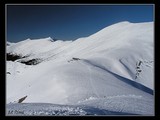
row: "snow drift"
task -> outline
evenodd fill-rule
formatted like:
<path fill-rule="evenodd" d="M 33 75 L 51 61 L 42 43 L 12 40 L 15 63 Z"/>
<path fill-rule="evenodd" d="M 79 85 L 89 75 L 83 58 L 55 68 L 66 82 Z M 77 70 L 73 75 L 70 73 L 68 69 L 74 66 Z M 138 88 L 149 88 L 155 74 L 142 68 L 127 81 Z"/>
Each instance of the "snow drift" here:
<path fill-rule="evenodd" d="M 121 22 L 105 28 L 98 32 L 86 38 L 80 38 L 74 41 L 69 41 L 57 40 L 55 41 L 51 38 L 38 39 L 34 40 L 29 39 L 16 43 L 7 43 L 7 54 L 16 55 L 21 57 L 13 61 L 9 59 L 7 62 L 7 79 L 6 83 L 7 91 L 7 103 L 17 102 L 21 97 L 27 96 L 23 103 L 49 103 L 65 105 L 83 105 L 110 111 L 134 114 L 154 115 L 154 63 L 153 22 L 139 23 Z"/>

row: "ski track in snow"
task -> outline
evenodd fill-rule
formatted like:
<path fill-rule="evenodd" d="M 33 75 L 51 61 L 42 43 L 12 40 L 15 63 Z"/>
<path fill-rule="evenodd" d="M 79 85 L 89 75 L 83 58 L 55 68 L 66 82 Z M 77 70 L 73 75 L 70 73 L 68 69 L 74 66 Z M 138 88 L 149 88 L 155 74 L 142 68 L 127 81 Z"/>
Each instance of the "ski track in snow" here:
<path fill-rule="evenodd" d="M 96 89 L 95 90 L 95 86 L 94 86 L 92 77 L 91 66 L 87 65 L 86 65 L 82 62 L 78 62 L 81 64 L 86 67 L 87 67 L 87 68 L 89 72 L 89 80 L 91 84 L 92 89 L 97 97 L 99 98 L 99 95 Z"/>

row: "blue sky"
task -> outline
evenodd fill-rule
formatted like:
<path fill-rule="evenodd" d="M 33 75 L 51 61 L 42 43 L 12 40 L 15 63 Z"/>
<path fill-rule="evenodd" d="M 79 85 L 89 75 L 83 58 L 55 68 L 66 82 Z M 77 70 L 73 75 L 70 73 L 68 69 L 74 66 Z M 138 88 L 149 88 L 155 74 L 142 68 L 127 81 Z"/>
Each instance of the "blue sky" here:
<path fill-rule="evenodd" d="M 17 42 L 29 38 L 33 39 L 40 38 L 50 37 L 65 40 L 74 40 L 81 37 L 86 37 L 106 27 L 115 23 L 123 21 L 127 21 L 135 23 L 140 22 L 147 22 L 154 21 L 154 16 L 153 18 L 154 13 L 153 9 L 154 9 L 153 5 L 8 5 L 6 6 L 7 10 L 7 41 L 13 42 Z"/>

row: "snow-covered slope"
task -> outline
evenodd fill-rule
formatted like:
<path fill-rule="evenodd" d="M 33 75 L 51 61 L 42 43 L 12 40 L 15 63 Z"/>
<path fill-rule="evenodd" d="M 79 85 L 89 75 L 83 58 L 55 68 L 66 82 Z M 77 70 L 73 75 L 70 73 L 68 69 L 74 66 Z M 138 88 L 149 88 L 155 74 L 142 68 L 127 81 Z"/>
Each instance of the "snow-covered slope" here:
<path fill-rule="evenodd" d="M 23 102 L 30 103 L 47 103 L 71 105 L 86 105 L 101 109 L 118 112 L 122 112 L 136 114 L 154 114 L 154 97 L 153 93 L 154 89 L 154 59 L 153 26 L 153 22 L 139 23 L 121 22 L 105 28 L 98 32 L 86 38 L 80 38 L 74 41 L 63 41 L 61 40 L 53 41 L 51 37 L 47 38 L 34 40 L 29 39 L 7 46 L 7 53 L 21 56 L 21 58 L 14 61 L 7 61 L 7 103 L 18 101 L 21 97 L 28 96 Z M 35 65 L 27 65 L 22 63 L 37 59 L 40 61 Z"/>

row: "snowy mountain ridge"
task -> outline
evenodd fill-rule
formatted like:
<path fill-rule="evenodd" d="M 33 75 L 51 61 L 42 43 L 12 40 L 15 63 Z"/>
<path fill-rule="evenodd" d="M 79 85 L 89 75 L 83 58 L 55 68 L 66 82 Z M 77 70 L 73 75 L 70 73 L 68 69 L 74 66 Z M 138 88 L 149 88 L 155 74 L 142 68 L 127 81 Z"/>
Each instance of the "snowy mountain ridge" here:
<path fill-rule="evenodd" d="M 137 23 L 132 23 L 124 21 L 107 27 L 88 37 L 78 39 L 74 41 L 68 41 L 58 40 L 54 41 L 51 37 L 33 40 L 29 39 L 16 43 L 12 43 L 7 46 L 7 53 L 8 57 L 7 66 L 7 103 L 13 102 L 27 95 L 27 96 L 24 102 L 29 103 L 48 103 L 68 105 L 88 105 L 100 109 L 102 108 L 106 110 L 117 112 L 121 111 L 126 113 L 137 114 L 153 114 L 154 110 L 154 71 L 154 58 L 153 27 L 153 22 Z M 129 106 L 133 109 L 128 109 L 127 106 Z M 120 97 L 113 97 L 115 96 L 122 96 Z M 127 101 L 124 104 L 123 101 Z"/>

